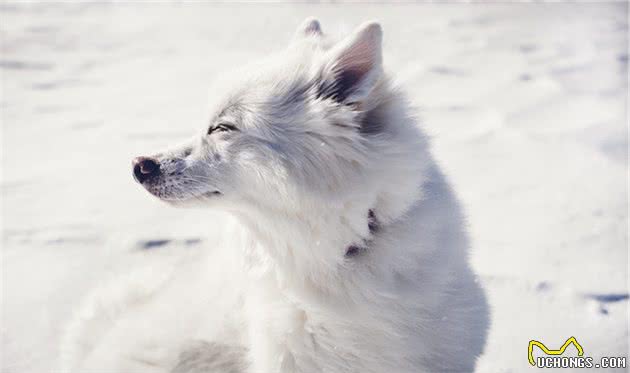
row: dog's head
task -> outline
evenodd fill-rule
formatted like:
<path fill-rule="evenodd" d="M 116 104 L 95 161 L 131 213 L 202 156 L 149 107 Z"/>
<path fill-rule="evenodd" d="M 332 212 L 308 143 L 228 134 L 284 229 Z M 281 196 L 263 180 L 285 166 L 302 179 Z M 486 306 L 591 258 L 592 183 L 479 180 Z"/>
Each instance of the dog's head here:
<path fill-rule="evenodd" d="M 301 25 L 289 47 L 278 55 L 232 75 L 219 89 L 225 93 L 222 101 L 216 104 L 209 120 L 200 134 L 184 145 L 149 157 L 139 157 L 133 160 L 133 175 L 149 192 L 162 200 L 177 204 L 200 203 L 225 204 L 232 206 L 251 204 L 265 208 L 288 209 L 320 204 L 346 203 L 350 196 L 375 202 L 385 183 L 397 193 L 411 193 L 418 183 L 407 183 L 401 174 L 416 172 L 408 167 L 401 172 L 396 162 L 411 152 L 408 145 L 422 142 L 420 133 L 410 127 L 403 100 L 391 88 L 383 73 L 381 44 L 382 32 L 379 23 L 366 23 L 346 38 L 336 43 L 328 41 L 316 20 L 308 19 Z"/>

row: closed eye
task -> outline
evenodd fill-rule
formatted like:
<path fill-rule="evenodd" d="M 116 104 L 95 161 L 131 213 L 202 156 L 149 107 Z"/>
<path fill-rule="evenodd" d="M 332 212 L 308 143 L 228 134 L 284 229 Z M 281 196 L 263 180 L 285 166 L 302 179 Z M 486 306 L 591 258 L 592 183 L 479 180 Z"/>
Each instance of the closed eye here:
<path fill-rule="evenodd" d="M 238 130 L 234 125 L 227 123 L 220 123 L 215 126 L 209 128 L 207 134 L 209 135 L 215 132 L 223 132 L 234 131 Z"/>

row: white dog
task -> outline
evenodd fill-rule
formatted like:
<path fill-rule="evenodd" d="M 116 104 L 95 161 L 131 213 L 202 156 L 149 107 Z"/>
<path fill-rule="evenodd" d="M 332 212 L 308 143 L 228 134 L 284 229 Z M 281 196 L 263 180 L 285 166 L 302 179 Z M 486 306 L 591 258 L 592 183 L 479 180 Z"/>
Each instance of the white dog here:
<path fill-rule="evenodd" d="M 148 270 L 95 293 L 68 332 L 64 349 L 65 372 L 226 372 L 230 373 L 319 372 L 342 373 L 471 372 L 484 346 L 489 315 L 485 298 L 468 264 L 468 243 L 460 206 L 430 154 L 428 142 L 418 126 L 403 95 L 393 87 L 382 67 L 381 26 L 368 22 L 337 44 L 327 39 L 316 20 L 306 19 L 291 44 L 282 53 L 231 77 L 221 89 L 227 95 L 216 105 L 208 125 L 186 145 L 148 157 L 134 159 L 134 177 L 149 193 L 173 205 L 205 205 L 230 212 L 235 218 L 225 246 L 185 259 L 169 271 L 153 263 Z"/>

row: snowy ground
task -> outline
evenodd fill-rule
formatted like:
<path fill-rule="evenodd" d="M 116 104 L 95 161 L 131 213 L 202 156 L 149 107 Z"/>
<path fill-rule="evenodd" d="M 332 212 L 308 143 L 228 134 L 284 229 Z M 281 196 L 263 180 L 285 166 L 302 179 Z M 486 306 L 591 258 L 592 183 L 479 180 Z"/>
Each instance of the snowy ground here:
<path fill-rule="evenodd" d="M 517 372 L 529 370 L 526 350 L 529 339 L 537 339 L 557 349 L 569 336 L 576 336 L 588 356 L 628 356 L 628 161 L 626 128 L 628 89 L 627 7 L 626 3 L 585 4 L 320 5 L 225 5 L 136 3 L 109 5 L 15 4 L 3 2 L 0 6 L 2 97 L 2 372 L 49 372 L 57 354 L 58 337 L 75 305 L 92 287 L 157 250 L 140 250 L 148 246 L 173 251 L 211 246 L 216 234 L 197 222 L 208 212 L 172 209 L 153 200 L 131 180 L 130 159 L 191 135 L 206 120 L 205 106 L 212 80 L 225 69 L 284 46 L 298 23 L 309 14 L 320 17 L 325 30 L 344 31 L 367 19 L 380 19 L 385 27 L 385 64 L 395 72 L 421 110 L 428 131 L 434 138 L 434 149 L 465 205 L 474 245 L 471 259 L 487 289 L 492 308 L 492 325 L 486 353 L 479 363 L 478 372 Z"/>

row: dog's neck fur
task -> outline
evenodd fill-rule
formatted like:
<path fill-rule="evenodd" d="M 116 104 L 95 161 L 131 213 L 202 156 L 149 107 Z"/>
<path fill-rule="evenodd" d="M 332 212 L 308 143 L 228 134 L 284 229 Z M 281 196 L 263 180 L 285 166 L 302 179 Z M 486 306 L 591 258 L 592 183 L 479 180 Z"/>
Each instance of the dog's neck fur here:
<path fill-rule="evenodd" d="M 344 283 L 350 271 L 358 271 L 357 263 L 369 255 L 372 248 L 372 242 L 377 235 L 386 234 L 386 227 L 398 220 L 380 221 L 378 205 L 382 202 L 369 209 L 365 204 L 354 205 L 350 203 L 339 206 L 326 206 L 312 207 L 309 214 L 292 213 L 285 211 L 272 211 L 257 207 L 234 213 L 239 221 L 245 228 L 251 241 L 245 250 L 244 263 L 247 271 L 256 276 L 262 276 L 277 282 L 278 286 L 289 291 L 293 289 L 306 289 L 331 295 L 336 294 L 342 296 L 345 289 Z M 396 219 L 405 219 L 403 214 Z"/>

